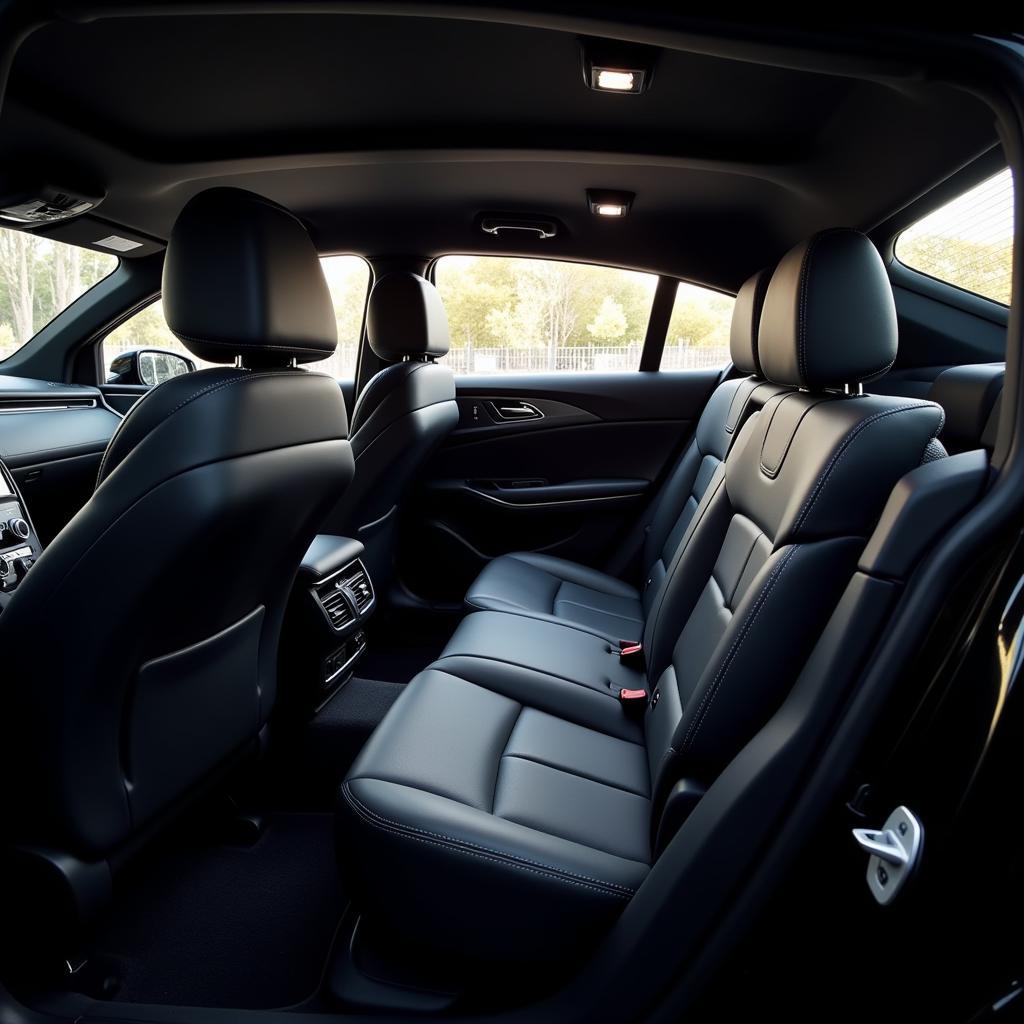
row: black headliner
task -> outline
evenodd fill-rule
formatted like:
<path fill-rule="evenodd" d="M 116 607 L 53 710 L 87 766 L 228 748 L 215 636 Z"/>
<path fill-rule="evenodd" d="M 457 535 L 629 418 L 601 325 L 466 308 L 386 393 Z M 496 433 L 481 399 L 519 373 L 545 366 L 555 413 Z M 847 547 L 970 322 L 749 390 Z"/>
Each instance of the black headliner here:
<path fill-rule="evenodd" d="M 161 240 L 188 196 L 212 184 L 236 184 L 269 195 L 305 217 L 323 251 L 439 253 L 509 249 L 478 232 L 474 218 L 483 210 L 552 214 L 568 227 L 564 237 L 545 243 L 520 243 L 517 250 L 637 266 L 728 288 L 814 230 L 840 223 L 870 229 L 997 143 L 991 112 L 974 96 L 926 78 L 912 62 L 857 66 L 824 56 L 814 71 L 755 62 L 773 51 L 736 48 L 741 58 L 663 48 L 650 92 L 640 97 L 606 96 L 584 88 L 572 18 L 557 29 L 467 20 L 366 14 L 266 14 L 117 18 L 48 24 L 29 37 L 16 56 L 0 123 L 6 166 L 32 161 L 56 184 L 96 183 L 109 194 L 98 212 L 103 219 Z M 587 187 L 626 189 L 638 195 L 629 219 L 621 223 L 600 222 L 588 213 L 584 192 Z M 700 46 L 677 34 L 662 37 L 674 45 Z"/>

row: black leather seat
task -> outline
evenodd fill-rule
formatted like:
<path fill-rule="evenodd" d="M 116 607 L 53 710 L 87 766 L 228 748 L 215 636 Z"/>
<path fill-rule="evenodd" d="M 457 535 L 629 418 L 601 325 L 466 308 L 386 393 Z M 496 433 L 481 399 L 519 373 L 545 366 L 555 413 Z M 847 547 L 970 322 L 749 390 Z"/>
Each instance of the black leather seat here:
<path fill-rule="evenodd" d="M 351 441 L 356 463 L 355 480 L 326 522 L 327 532 L 355 537 L 365 545 L 364 561 L 380 591 L 392 575 L 394 541 L 399 503 L 425 461 L 459 422 L 452 371 L 434 361 L 448 352 L 449 338 L 446 314 L 435 287 L 417 274 L 394 271 L 382 277 L 371 290 L 367 312 L 367 340 L 378 358 L 394 363 L 373 376 L 359 397 L 352 416 Z"/>
<path fill-rule="evenodd" d="M 780 705 L 834 608 L 897 480 L 920 465 L 942 424 L 942 411 L 931 402 L 845 393 L 889 368 L 896 353 L 896 319 L 891 289 L 879 254 L 863 235 L 841 229 L 819 235 L 789 253 L 772 275 L 758 333 L 764 376 L 785 388 L 747 421 L 694 511 L 644 623 L 645 669 L 625 669 L 607 638 L 567 625 L 501 612 L 469 614 L 444 656 L 410 683 L 357 760 L 341 788 L 338 839 L 348 890 L 377 925 L 468 958 L 528 961 L 573 956 L 599 937 L 644 882 L 690 794 L 708 785 Z M 627 679 L 651 693 L 647 701 L 627 704 L 617 693 Z"/>
<path fill-rule="evenodd" d="M 20 844 L 48 850 L 75 887 L 88 874 L 93 894 L 109 881 L 109 867 L 210 775 L 257 742 L 275 701 L 280 622 L 297 568 L 319 526 L 354 474 L 343 399 L 333 378 L 296 368 L 296 363 L 321 359 L 336 347 L 336 320 L 317 254 L 302 224 L 289 211 L 246 191 L 218 188 L 196 196 L 182 211 L 171 233 L 164 266 L 163 303 L 168 326 L 197 357 L 231 365 L 177 377 L 151 390 L 124 418 L 108 447 L 93 496 L 39 558 L 0 619 L 5 665 L 1 752 L 6 835 Z"/>
<path fill-rule="evenodd" d="M 747 417 L 781 389 L 764 381 L 757 355 L 756 335 L 771 271 L 766 269 L 750 278 L 737 293 L 730 333 L 731 359 L 736 369 L 748 376 L 727 380 L 718 386 L 702 413 L 694 433 L 645 516 L 642 561 L 645 582 L 639 587 L 603 572 L 567 560 L 536 552 L 516 552 L 500 556 L 486 565 L 465 595 L 469 609 L 503 610 L 580 625 L 612 639 L 638 639 L 662 581 L 702 497 Z"/>

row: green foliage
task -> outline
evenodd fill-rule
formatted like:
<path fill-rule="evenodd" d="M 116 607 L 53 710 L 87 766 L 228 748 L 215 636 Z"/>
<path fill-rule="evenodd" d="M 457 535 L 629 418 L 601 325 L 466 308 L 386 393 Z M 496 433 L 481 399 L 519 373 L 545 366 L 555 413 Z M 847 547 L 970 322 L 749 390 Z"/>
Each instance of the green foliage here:
<path fill-rule="evenodd" d="M 655 276 L 611 268 L 527 258 L 454 256 L 441 259 L 437 269 L 437 282 L 448 316 L 453 347 L 482 346 L 533 348 L 592 345 L 597 341 L 643 341 L 656 283 Z"/>
<path fill-rule="evenodd" d="M 587 325 L 587 330 L 595 339 L 606 341 L 621 338 L 625 333 L 628 325 L 626 316 L 622 305 L 609 295 L 605 295 L 601 305 L 592 322 Z"/>

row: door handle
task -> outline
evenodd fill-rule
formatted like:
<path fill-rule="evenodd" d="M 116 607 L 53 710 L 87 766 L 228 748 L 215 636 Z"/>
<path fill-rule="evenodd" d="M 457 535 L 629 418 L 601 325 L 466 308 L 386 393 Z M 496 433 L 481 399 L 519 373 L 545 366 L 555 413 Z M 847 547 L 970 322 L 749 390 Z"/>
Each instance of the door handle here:
<path fill-rule="evenodd" d="M 498 400 L 496 401 L 488 401 L 486 405 L 494 418 L 500 421 L 523 421 L 543 418 L 543 413 L 536 406 L 524 401 L 512 400 Z"/>

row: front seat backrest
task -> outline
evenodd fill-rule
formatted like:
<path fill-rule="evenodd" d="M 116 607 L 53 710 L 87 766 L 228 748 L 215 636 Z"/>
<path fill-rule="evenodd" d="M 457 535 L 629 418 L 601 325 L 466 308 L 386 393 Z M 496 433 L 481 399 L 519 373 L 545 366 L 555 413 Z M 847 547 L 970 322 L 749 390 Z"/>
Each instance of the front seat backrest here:
<path fill-rule="evenodd" d="M 40 557 L 0 619 L 7 654 L 3 710 L 4 805 L 8 830 L 19 842 L 48 847 L 80 860 L 114 862 L 131 839 L 259 737 L 275 700 L 278 638 L 285 604 L 302 555 L 354 472 L 343 401 L 335 379 L 295 367 L 331 354 L 336 344 L 335 316 L 316 252 L 300 220 L 257 194 L 217 188 L 194 197 L 184 208 L 172 230 L 164 265 L 163 304 L 168 326 L 194 354 L 206 360 L 232 364 L 171 379 L 148 393 L 123 420 L 108 447 L 94 495 Z"/>
<path fill-rule="evenodd" d="M 352 416 L 351 441 L 356 463 L 356 479 L 327 521 L 327 531 L 357 537 L 366 547 L 364 559 L 379 590 L 385 589 L 391 576 L 398 505 L 421 466 L 457 424 L 459 416 L 452 371 L 434 361 L 449 351 L 448 320 L 435 286 L 412 272 L 392 272 L 380 278 L 370 292 L 367 314 L 368 344 L 379 359 L 393 363 L 372 377 L 358 399 Z"/>

